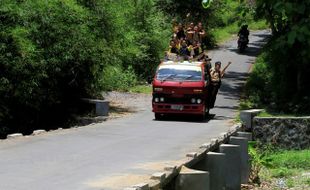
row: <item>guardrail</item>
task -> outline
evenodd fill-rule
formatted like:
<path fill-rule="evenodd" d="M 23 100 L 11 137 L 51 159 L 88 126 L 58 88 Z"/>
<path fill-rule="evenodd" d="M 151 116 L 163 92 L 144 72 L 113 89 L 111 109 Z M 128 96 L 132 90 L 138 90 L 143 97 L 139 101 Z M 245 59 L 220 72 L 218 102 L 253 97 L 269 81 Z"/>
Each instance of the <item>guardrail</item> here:
<path fill-rule="evenodd" d="M 211 190 L 221 190 L 225 189 L 236 190 L 241 190 L 241 183 L 248 183 L 249 175 L 250 171 L 248 151 L 248 141 L 252 141 L 252 134 L 248 132 L 242 132 L 241 124 L 235 124 L 228 132 L 221 134 L 217 139 L 212 139 L 210 143 L 206 143 L 198 147 L 197 151 L 186 154 L 186 161 L 179 165 L 166 166 L 162 172 L 158 172 L 153 174 L 149 181 L 125 188 L 124 190 Z"/>

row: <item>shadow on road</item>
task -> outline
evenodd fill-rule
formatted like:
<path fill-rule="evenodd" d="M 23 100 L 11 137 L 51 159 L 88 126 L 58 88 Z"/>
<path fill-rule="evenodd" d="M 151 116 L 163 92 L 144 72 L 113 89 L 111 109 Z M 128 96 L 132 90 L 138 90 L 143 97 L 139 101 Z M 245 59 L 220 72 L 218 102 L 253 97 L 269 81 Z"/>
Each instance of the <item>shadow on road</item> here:
<path fill-rule="evenodd" d="M 215 114 L 210 114 L 206 116 L 206 119 L 202 120 L 201 119 L 199 116 L 189 115 L 183 115 L 181 118 L 180 115 L 166 115 L 160 120 L 155 120 L 155 119 L 152 121 L 161 122 L 178 122 L 199 123 L 209 123 L 209 121 L 214 120 L 223 120 L 232 119 L 231 117 L 223 116 L 219 116 Z M 232 109 L 237 109 L 237 107 L 223 107 L 217 106 L 214 108 Z"/>
<path fill-rule="evenodd" d="M 211 114 L 205 117 L 207 118 L 203 120 L 198 116 L 194 115 L 185 114 L 181 116 L 176 114 L 177 115 L 171 114 L 168 115 L 164 115 L 162 119 L 160 120 L 155 120 L 154 118 L 154 121 L 158 121 L 159 122 L 163 121 L 168 122 L 182 122 L 199 123 L 207 123 L 216 116 L 214 115 L 216 114 Z"/>
<path fill-rule="evenodd" d="M 268 40 L 271 36 L 271 34 L 270 33 L 266 33 L 262 34 L 262 33 L 259 34 L 255 33 L 257 34 L 252 34 L 252 36 L 258 37 L 266 41 L 268 41 Z"/>
<path fill-rule="evenodd" d="M 238 99 L 240 96 L 240 91 L 244 84 L 248 76 L 248 73 L 236 72 L 232 71 L 228 71 L 226 75 L 225 73 L 225 80 L 223 80 L 222 85 L 218 94 L 218 95 L 222 95 L 224 99 Z M 229 83 L 225 81 L 230 81 L 233 80 L 233 83 Z"/>
<path fill-rule="evenodd" d="M 239 49 L 237 48 L 229 48 L 229 50 L 236 53 L 237 54 L 244 55 L 252 57 L 257 57 L 257 56 L 259 53 L 261 49 L 261 46 L 258 46 L 258 43 L 256 47 L 256 44 L 249 43 L 249 47 L 244 50 L 244 52 L 240 53 L 239 54 Z"/>

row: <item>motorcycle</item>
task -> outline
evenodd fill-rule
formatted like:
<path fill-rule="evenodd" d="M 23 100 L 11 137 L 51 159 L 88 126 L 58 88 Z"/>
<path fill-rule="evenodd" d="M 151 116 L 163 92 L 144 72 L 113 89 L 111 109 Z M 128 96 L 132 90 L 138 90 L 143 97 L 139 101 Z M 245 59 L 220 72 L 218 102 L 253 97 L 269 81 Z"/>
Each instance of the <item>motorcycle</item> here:
<path fill-rule="evenodd" d="M 245 48 L 246 49 L 248 41 L 246 37 L 244 35 L 240 35 L 238 41 L 238 48 L 240 53 L 244 52 Z"/>

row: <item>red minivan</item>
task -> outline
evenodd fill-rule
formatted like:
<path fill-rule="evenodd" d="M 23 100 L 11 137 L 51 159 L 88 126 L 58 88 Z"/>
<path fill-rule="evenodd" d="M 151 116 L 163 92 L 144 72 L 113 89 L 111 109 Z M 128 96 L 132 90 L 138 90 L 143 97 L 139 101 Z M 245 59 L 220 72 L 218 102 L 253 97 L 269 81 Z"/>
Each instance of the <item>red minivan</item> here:
<path fill-rule="evenodd" d="M 155 114 L 155 119 L 157 120 L 161 119 L 163 115 L 170 114 L 190 114 L 197 115 L 201 117 L 201 119 L 205 119 L 206 113 L 208 113 L 209 109 L 206 105 L 207 97 L 207 77 L 205 69 L 205 62 L 191 62 L 185 61 L 181 62 L 169 61 L 165 61 L 160 64 L 157 69 L 155 76 L 153 80 L 153 90 L 152 107 Z"/>

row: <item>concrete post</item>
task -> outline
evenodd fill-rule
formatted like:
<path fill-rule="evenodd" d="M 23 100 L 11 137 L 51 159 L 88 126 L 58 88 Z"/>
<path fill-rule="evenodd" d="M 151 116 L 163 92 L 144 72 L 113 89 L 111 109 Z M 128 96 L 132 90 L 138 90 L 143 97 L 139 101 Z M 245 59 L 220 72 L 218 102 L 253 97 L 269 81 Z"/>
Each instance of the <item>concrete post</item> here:
<path fill-rule="evenodd" d="M 108 116 L 109 112 L 109 102 L 104 100 L 100 100 L 102 101 L 97 101 L 95 102 L 96 106 L 96 115 L 99 116 Z"/>
<path fill-rule="evenodd" d="M 221 145 L 220 146 L 220 151 L 221 153 L 225 153 L 225 176 L 226 190 L 241 190 L 241 166 L 240 149 L 240 145 L 223 144 Z"/>
<path fill-rule="evenodd" d="M 210 180 L 210 189 L 213 190 L 221 190 L 225 189 L 225 174 L 224 176 L 225 170 L 225 155 L 224 153 L 208 152 L 207 155 L 207 171 L 209 172 Z"/>
<path fill-rule="evenodd" d="M 260 109 L 253 109 L 251 110 L 244 110 L 240 112 L 240 118 L 242 122 L 243 122 L 245 126 L 247 131 L 251 131 L 252 130 L 252 126 L 253 122 L 252 123 L 253 118 L 261 112 L 264 110 Z"/>
<path fill-rule="evenodd" d="M 149 184 L 145 183 L 139 183 L 141 184 L 137 184 L 133 186 L 135 188 L 139 190 L 150 190 Z"/>
<path fill-rule="evenodd" d="M 237 136 L 240 137 L 244 137 L 248 139 L 248 141 L 252 141 L 253 140 L 253 136 L 252 133 L 248 132 L 237 132 Z"/>
<path fill-rule="evenodd" d="M 248 139 L 244 137 L 239 137 L 231 136 L 229 140 L 229 143 L 235 145 L 239 145 L 240 147 L 241 171 L 241 183 L 243 184 L 247 184 L 249 179 L 250 166 L 249 163 L 248 146 Z"/>
<path fill-rule="evenodd" d="M 194 170 L 187 168 L 184 166 L 182 166 L 181 170 L 176 180 L 175 187 L 176 190 L 210 190 L 210 186 L 209 173 L 204 171 Z"/>

